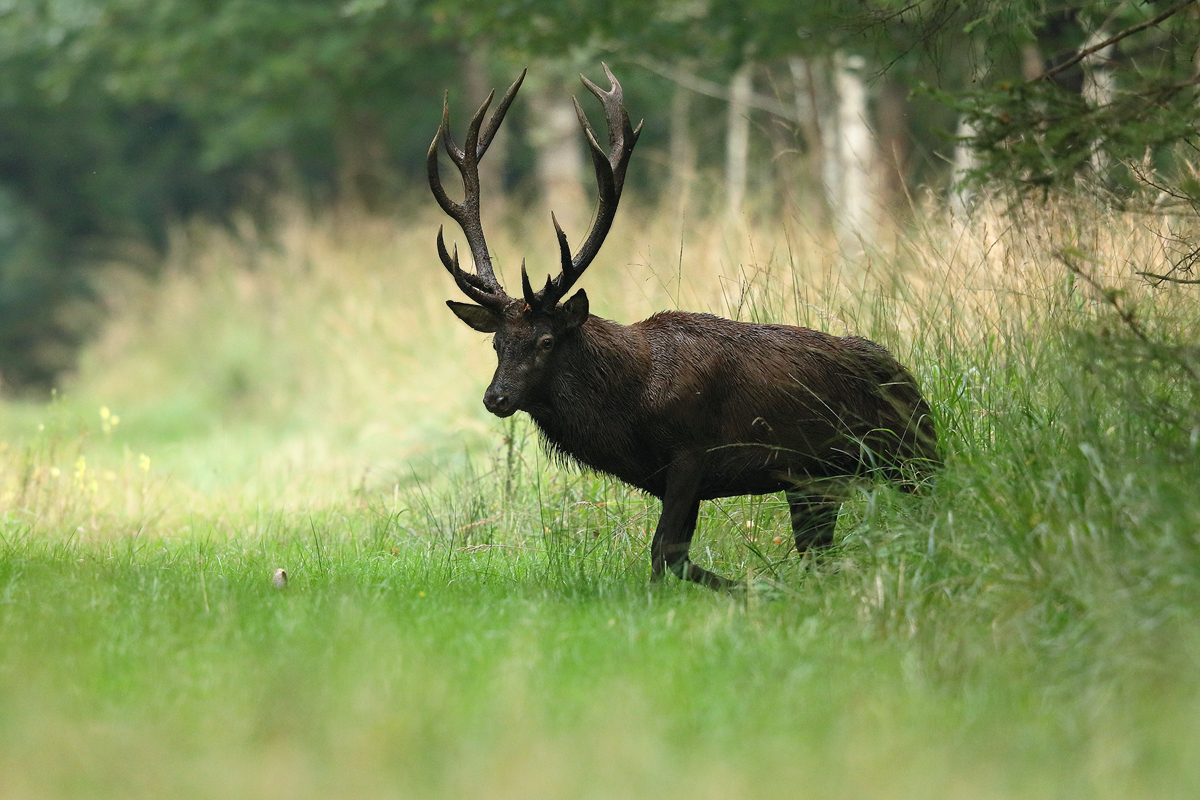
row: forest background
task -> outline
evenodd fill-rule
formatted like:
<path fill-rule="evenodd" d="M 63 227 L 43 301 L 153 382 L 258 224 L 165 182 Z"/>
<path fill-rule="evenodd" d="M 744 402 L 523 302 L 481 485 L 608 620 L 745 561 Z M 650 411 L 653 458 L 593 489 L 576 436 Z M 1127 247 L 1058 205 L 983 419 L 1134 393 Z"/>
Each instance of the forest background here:
<path fill-rule="evenodd" d="M 7 797 L 765 797 L 1198 797 L 1200 789 L 1200 257 L 1200 3 L 1115 1 L 611 2 L 0 0 L 0 795 Z M 551 208 L 577 243 L 593 214 L 594 189 L 570 95 L 598 119 L 577 73 L 602 83 L 602 60 L 620 77 L 631 116 L 645 119 L 616 224 L 585 279 L 593 311 L 626 324 L 668 307 L 871 336 L 910 368 L 930 400 L 946 465 L 922 497 L 864 483 L 845 502 L 834 546 L 819 558 L 795 556 L 781 498 L 735 498 L 703 504 L 693 555 L 748 586 L 733 596 L 647 576 L 657 501 L 547 457 L 523 414 L 499 422 L 479 402 L 495 361 L 490 346 L 444 308 L 458 294 L 436 260 L 435 233 L 447 221 L 429 196 L 424 163 L 447 92 L 456 135 L 488 92 L 530 74 L 483 166 L 484 222 L 502 282 L 556 268 Z"/>
<path fill-rule="evenodd" d="M 463 118 L 488 91 L 531 65 L 532 78 L 500 154 L 485 165 L 491 200 L 527 208 L 538 203 L 578 216 L 586 205 L 584 157 L 569 100 L 576 74 L 607 58 L 623 77 L 631 109 L 648 121 L 631 187 L 642 202 L 675 204 L 679 213 L 798 216 L 870 242 L 883 221 L 904 220 L 929 190 L 944 201 L 967 177 L 989 177 L 994 185 L 1048 188 L 1086 178 L 1121 201 L 1132 162 L 1157 170 L 1194 142 L 1195 9 L 1186 3 L 819 2 L 798 9 L 785 2 L 538 3 L 386 2 L 28 2 L 13 0 L 0 10 L 0 374 L 8 391 L 46 390 L 73 369 L 78 349 L 103 323 L 93 270 L 120 262 L 151 272 L 161 267 L 173 227 L 202 218 L 254 235 L 268 234 L 283 196 L 316 213 L 353 207 L 401 220 L 426 204 L 423 157 L 448 87 Z M 1116 38 L 1085 58 L 1079 52 Z"/>

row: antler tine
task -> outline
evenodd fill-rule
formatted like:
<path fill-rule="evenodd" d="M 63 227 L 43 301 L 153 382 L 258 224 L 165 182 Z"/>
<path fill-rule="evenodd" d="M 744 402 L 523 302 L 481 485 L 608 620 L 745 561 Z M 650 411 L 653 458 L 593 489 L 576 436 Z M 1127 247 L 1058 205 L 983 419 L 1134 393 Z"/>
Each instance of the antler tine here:
<path fill-rule="evenodd" d="M 622 87 L 606 64 L 602 64 L 610 83 L 610 90 L 604 91 L 581 74 L 582 83 L 603 105 L 608 131 L 609 153 L 602 148 L 578 100 L 573 98 L 577 115 L 589 148 L 597 178 L 599 201 L 596 219 L 590 232 L 576 255 L 572 257 L 563 231 L 552 215 L 560 248 L 562 271 L 558 278 L 549 281 L 533 300 L 526 294 L 530 305 L 549 310 L 565 295 L 594 259 L 611 228 L 622 191 L 626 170 L 634 147 L 640 134 L 642 122 L 634 129 L 623 105 Z M 523 277 L 523 285 L 528 286 L 528 279 Z"/>
<path fill-rule="evenodd" d="M 523 260 L 521 272 L 523 296 L 527 305 L 533 307 L 536 303 L 540 302 L 538 294 L 533 291 Z"/>
<path fill-rule="evenodd" d="M 460 150 L 454 143 L 450 132 L 448 98 L 447 93 L 440 125 L 427 155 L 427 170 L 431 189 L 440 207 L 460 225 L 468 242 L 479 278 L 494 288 L 494 294 L 503 295 L 503 289 L 495 278 L 480 220 L 477 137 L 481 120 L 491 102 L 491 95 L 483 104 L 474 116 L 468 130 L 467 150 Z M 461 204 L 450 200 L 441 182 L 437 151 L 439 142 L 459 171 L 464 189 L 464 199 Z"/>
<path fill-rule="evenodd" d="M 452 258 L 444 246 L 443 233 L 439 231 L 439 255 L 461 289 L 472 298 L 483 305 L 497 307 L 508 298 L 495 276 L 480 219 L 480 190 L 478 165 L 496 133 L 525 76 L 524 70 L 507 91 L 485 128 L 483 123 L 494 96 L 493 91 L 474 114 L 469 124 L 463 150 L 455 145 L 450 130 L 448 91 L 444 100 L 442 120 L 427 154 L 427 170 L 430 187 L 439 205 L 462 229 L 472 253 L 476 274 L 472 275 L 461 270 L 458 264 L 457 250 Z M 439 142 L 460 173 L 464 189 L 464 199 L 460 204 L 451 200 L 442 185 L 438 162 Z"/>
<path fill-rule="evenodd" d="M 593 156 L 600 155 L 607 159 L 612 167 L 615 186 L 618 196 L 622 190 L 625 174 L 634 144 L 639 136 L 642 125 L 640 120 L 636 129 L 632 128 L 629 116 L 623 104 L 622 88 L 606 64 L 602 62 L 602 66 L 610 81 L 611 89 L 606 92 L 581 74 L 580 77 L 585 86 L 602 103 L 605 113 L 609 137 L 609 144 L 613 149 L 611 155 L 606 155 L 599 146 L 594 133 L 576 100 L 575 104 L 577 113 L 588 137 Z M 627 147 L 621 146 L 624 139 L 632 140 Z"/>
<path fill-rule="evenodd" d="M 547 277 L 545 286 L 536 293 L 533 291 L 523 261 L 522 266 L 522 285 L 524 298 L 529 306 L 535 308 L 551 309 L 578 278 L 583 269 L 577 271 L 573 268 L 571 254 L 565 234 L 552 211 L 552 219 L 556 232 L 560 252 L 561 272 L 558 278 Z"/>
<path fill-rule="evenodd" d="M 448 252 L 444 240 L 443 230 L 440 226 L 437 238 L 437 245 L 439 256 L 444 266 L 454 279 L 456 284 L 468 297 L 483 306 L 497 310 L 501 309 L 509 299 L 501 290 L 499 294 L 479 276 L 461 270 L 456 243 L 452 254 Z"/>
<path fill-rule="evenodd" d="M 442 119 L 427 154 L 427 173 L 431 189 L 440 207 L 454 219 L 459 215 L 459 206 L 451 201 L 445 191 L 440 179 L 440 174 L 437 159 L 438 146 L 448 134 L 449 124 L 448 90 L 445 95 Z"/>
<path fill-rule="evenodd" d="M 522 72 L 506 92 L 481 135 L 478 150 L 478 158 L 482 158 L 499 128 L 527 73 L 527 69 L 523 69 Z"/>

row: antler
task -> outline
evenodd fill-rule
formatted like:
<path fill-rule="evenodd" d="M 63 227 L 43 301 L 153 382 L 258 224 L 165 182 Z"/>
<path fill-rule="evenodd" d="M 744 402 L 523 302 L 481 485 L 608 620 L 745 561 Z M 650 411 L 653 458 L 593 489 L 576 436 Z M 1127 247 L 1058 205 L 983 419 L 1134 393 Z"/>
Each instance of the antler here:
<path fill-rule="evenodd" d="M 606 153 L 600 146 L 593 130 L 577 99 L 573 99 L 578 118 L 589 146 L 598 182 L 599 202 L 596 221 L 577 254 L 572 257 L 566 236 L 553 214 L 552 219 L 558 239 L 562 271 L 556 279 L 547 278 L 546 286 L 535 294 L 522 264 L 522 282 L 524 298 L 532 308 L 547 311 L 552 310 L 578 279 L 596 256 L 612 225 L 621 194 L 627 166 L 634 146 L 640 134 L 642 123 L 633 129 L 627 112 L 622 103 L 622 88 L 605 63 L 601 63 L 612 87 L 606 92 L 581 75 L 582 84 L 603 104 L 607 124 L 610 152 Z"/>
<path fill-rule="evenodd" d="M 500 125 L 526 74 L 525 69 L 506 92 L 486 126 L 481 129 L 486 112 L 494 96 L 492 91 L 474 115 L 468 127 L 464 149 L 460 150 L 454 143 L 450 131 L 448 92 L 444 101 L 442 120 L 427 155 L 427 169 L 430 187 L 440 207 L 461 226 L 470 248 L 477 273 L 468 273 L 460 268 L 456 244 L 452 254 L 448 252 L 444 240 L 443 229 L 439 228 L 437 244 L 440 259 L 459 287 L 469 298 L 486 307 L 498 309 L 509 299 L 495 276 L 480 220 L 480 188 L 478 166 Z M 440 142 L 460 173 L 464 188 L 464 200 L 460 204 L 450 200 L 440 180 L 437 149 Z"/>

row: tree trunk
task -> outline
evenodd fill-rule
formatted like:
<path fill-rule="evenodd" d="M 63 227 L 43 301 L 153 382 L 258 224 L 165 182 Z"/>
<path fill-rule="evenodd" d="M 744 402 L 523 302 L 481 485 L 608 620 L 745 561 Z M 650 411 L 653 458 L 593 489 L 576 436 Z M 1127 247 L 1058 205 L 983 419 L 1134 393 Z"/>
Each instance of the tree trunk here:
<path fill-rule="evenodd" d="M 730 98 L 728 111 L 726 154 L 727 215 L 731 221 L 741 219 L 747 186 L 750 133 L 750 114 L 749 103 L 752 92 L 752 62 L 746 62 L 734 74 L 730 83 Z"/>
<path fill-rule="evenodd" d="M 811 83 L 820 142 L 820 177 L 824 188 L 829 226 L 837 229 L 843 194 L 844 172 L 839 156 L 839 124 L 837 96 L 829 60 L 823 59 L 810 63 Z"/>
<path fill-rule="evenodd" d="M 1110 45 L 1082 59 L 1083 79 L 1081 94 L 1089 107 L 1095 109 L 1110 105 L 1115 95 L 1115 77 L 1111 61 L 1115 51 L 1115 45 Z M 1102 181 L 1106 180 L 1110 167 L 1110 160 L 1102 139 L 1092 144 L 1091 164 L 1097 178 Z M 1107 39 L 1109 35 L 1102 27 L 1089 34 L 1083 49 L 1094 47 Z"/>
<path fill-rule="evenodd" d="M 582 240 L 583 223 L 591 213 L 582 181 L 584 166 L 583 140 L 569 90 L 561 77 L 555 75 L 543 80 L 527 80 L 531 122 L 529 139 L 536 152 L 536 170 L 544 202 L 554 213 L 574 245 Z M 542 68 L 543 74 L 551 71 Z"/>
<path fill-rule="evenodd" d="M 863 58 L 838 52 L 830 59 L 794 62 L 793 76 L 804 75 L 809 97 L 797 91 L 797 111 L 802 118 L 807 107 L 814 119 L 812 126 L 819 149 L 820 172 L 831 226 L 844 250 L 849 254 L 860 254 L 864 246 L 874 240 L 878 200 L 872 172 L 877 161 L 875 139 L 867 120 L 867 92 L 859 72 L 865 65 Z"/>
<path fill-rule="evenodd" d="M 818 93 L 811 64 L 808 60 L 798 57 L 790 57 L 788 61 L 793 83 L 793 91 L 797 125 L 807 147 L 819 154 L 822 149 L 822 135 L 820 122 L 818 116 Z"/>
<path fill-rule="evenodd" d="M 672 210 L 676 223 L 675 240 L 681 240 L 684 221 L 690 207 L 691 193 L 695 177 L 696 144 L 692 136 L 690 116 L 693 92 L 676 83 L 670 107 L 669 171 L 667 203 Z"/>
<path fill-rule="evenodd" d="M 1029 43 L 1022 47 L 1021 54 L 1021 65 L 1022 77 L 1027 81 L 1033 81 L 1041 77 L 1045 69 L 1044 60 L 1040 49 L 1036 43 Z M 980 74 L 977 69 L 976 74 Z"/>
<path fill-rule="evenodd" d="M 953 218 L 963 220 L 969 216 L 975 201 L 975 192 L 969 184 L 969 175 L 978 168 L 979 160 L 972 144 L 977 132 L 974 123 L 964 116 L 960 116 L 956 127 L 949 199 L 949 209 Z M 1027 80 L 1035 80 L 1041 75 L 1043 67 L 1041 55 L 1036 43 L 1024 46 L 1021 55 L 1022 76 Z M 974 42 L 974 54 L 973 81 L 978 82 L 983 79 L 982 63 L 984 54 L 979 44 Z"/>
<path fill-rule="evenodd" d="M 866 65 L 862 57 L 836 53 L 833 59 L 833 86 L 836 105 L 834 129 L 837 136 L 832 147 L 827 148 L 833 155 L 832 168 L 838 172 L 836 183 L 840 191 L 834 204 L 834 224 L 840 243 L 850 251 L 859 251 L 874 239 L 875 200 L 871 191 L 871 175 L 874 158 L 874 139 L 867 121 L 867 92 L 859 71 Z"/>
<path fill-rule="evenodd" d="M 820 92 L 812 63 L 807 58 L 789 57 L 788 63 L 791 74 L 795 113 L 796 137 L 803 165 L 801 171 L 805 178 L 805 185 L 791 195 L 791 200 L 799 213 L 820 218 L 825 215 L 827 222 L 829 209 L 826 195 L 821 189 L 825 155 L 824 133 L 819 111 L 825 95 Z"/>
<path fill-rule="evenodd" d="M 504 170 L 508 147 L 509 135 L 506 127 L 502 125 L 495 135 L 484 159 L 479 162 L 481 209 L 481 220 L 486 231 L 490 220 L 499 220 L 503 216 L 505 205 Z M 506 86 L 497 86 L 489 69 L 489 48 L 485 45 L 471 47 L 465 55 L 462 64 L 462 82 L 465 96 L 464 111 L 473 114 L 491 91 L 496 90 L 496 97 L 488 113 L 493 112 Z"/>
<path fill-rule="evenodd" d="M 956 129 L 949 205 L 952 216 L 957 219 L 965 219 L 969 216 L 975 200 L 974 192 L 969 183 L 969 174 L 978 167 L 978 158 L 970 141 L 976 136 L 976 129 L 973 123 L 964 116 L 960 116 Z"/>

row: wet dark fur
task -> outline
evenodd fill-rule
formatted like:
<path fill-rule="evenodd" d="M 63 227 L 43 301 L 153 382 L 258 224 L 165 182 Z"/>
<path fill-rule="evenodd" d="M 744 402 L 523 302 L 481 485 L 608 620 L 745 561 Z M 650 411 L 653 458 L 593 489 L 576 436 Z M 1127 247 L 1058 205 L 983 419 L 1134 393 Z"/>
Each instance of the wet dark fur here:
<path fill-rule="evenodd" d="M 532 387 L 523 406 L 537 425 L 550 449 L 561 458 L 614 476 L 662 499 L 669 467 L 683 451 L 705 464 L 699 500 L 802 488 L 816 479 L 841 478 L 875 471 L 908 487 L 937 465 L 936 438 L 928 408 L 910 375 L 879 345 L 858 337 L 836 337 L 806 328 L 736 322 L 709 315 L 667 311 L 626 327 L 594 316 L 557 342 L 555 364 L 540 387 Z M 914 466 L 906 478 L 902 473 L 904 463 Z"/>
<path fill-rule="evenodd" d="M 860 337 L 839 337 L 806 328 L 742 323 L 704 314 L 665 312 L 626 327 L 591 315 L 570 323 L 562 305 L 551 314 L 535 314 L 515 303 L 502 315 L 492 315 L 500 361 L 484 402 L 502 416 L 522 409 L 531 415 L 554 457 L 614 476 L 664 501 L 652 548 L 654 575 L 669 569 L 681 577 L 723 589 L 733 582 L 693 565 L 687 557 L 700 501 L 722 497 L 786 491 L 798 551 L 831 543 L 845 481 L 866 474 L 895 482 L 912 492 L 940 465 L 930 408 L 909 373 L 883 347 Z M 532 342 L 552 337 L 552 353 L 538 355 Z M 495 408 L 500 396 L 509 404 L 502 411 Z"/>

